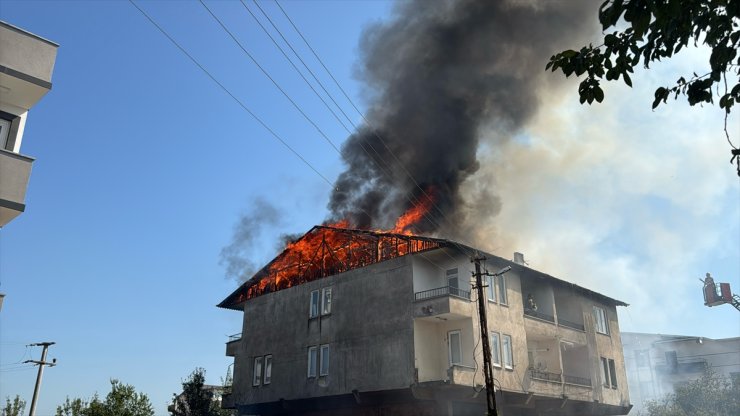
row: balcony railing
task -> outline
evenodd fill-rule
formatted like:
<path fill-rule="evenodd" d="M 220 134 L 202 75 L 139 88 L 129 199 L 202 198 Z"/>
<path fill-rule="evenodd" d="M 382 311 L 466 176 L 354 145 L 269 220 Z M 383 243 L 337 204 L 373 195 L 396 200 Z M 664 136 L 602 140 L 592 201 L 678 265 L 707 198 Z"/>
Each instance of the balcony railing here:
<path fill-rule="evenodd" d="M 415 293 L 414 300 L 419 301 L 439 297 L 448 296 L 452 296 L 465 299 L 470 301 L 470 292 L 458 288 L 456 287 L 446 286 L 438 288 L 431 289 Z"/>
<path fill-rule="evenodd" d="M 533 368 L 529 368 L 531 379 L 543 380 L 547 381 L 560 383 L 562 382 L 560 373 L 555 373 L 539 370 Z"/>
<path fill-rule="evenodd" d="M 585 331 L 585 327 L 583 323 L 578 323 L 574 322 L 558 317 L 558 325 L 561 326 L 565 327 L 582 331 Z"/>
<path fill-rule="evenodd" d="M 228 343 L 240 340 L 242 336 L 242 333 L 238 333 L 229 336 L 227 342 Z"/>
<path fill-rule="evenodd" d="M 592 386 L 590 378 L 581 377 L 564 374 L 563 377 L 565 383 L 573 384 L 575 385 L 586 386 L 591 387 Z"/>
<path fill-rule="evenodd" d="M 555 323 L 555 319 L 554 316 L 546 314 L 545 313 L 534 310 L 533 309 L 525 308 L 524 311 L 524 315 L 533 317 L 544 320 L 550 322 Z"/>

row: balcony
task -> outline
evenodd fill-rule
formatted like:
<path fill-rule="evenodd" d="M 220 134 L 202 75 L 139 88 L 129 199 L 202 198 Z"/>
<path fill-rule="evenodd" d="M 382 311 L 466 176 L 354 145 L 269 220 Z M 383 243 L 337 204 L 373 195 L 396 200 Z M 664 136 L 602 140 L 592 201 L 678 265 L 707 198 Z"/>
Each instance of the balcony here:
<path fill-rule="evenodd" d="M 0 149 L 0 227 L 4 226 L 14 218 L 21 214 L 25 209 L 25 196 L 32 165 L 34 159 L 26 156 Z"/>
<path fill-rule="evenodd" d="M 416 302 L 435 298 L 447 296 L 451 296 L 469 300 L 471 299 L 470 292 L 460 289 L 456 287 L 449 286 L 439 287 L 440 288 L 431 289 L 415 293 L 414 301 Z"/>
<path fill-rule="evenodd" d="M 574 322 L 564 319 L 559 316 L 557 322 L 558 326 L 564 327 L 580 331 L 585 332 L 585 327 L 583 323 L 578 323 Z"/>
<path fill-rule="evenodd" d="M 226 345 L 226 354 L 224 355 L 231 357 L 235 357 L 239 345 L 239 341 L 240 341 L 243 334 L 240 333 L 229 336 Z"/>
<path fill-rule="evenodd" d="M 571 384 L 581 386 L 590 387 L 592 386 L 590 378 L 581 377 L 564 374 L 563 377 L 563 381 L 568 384 Z"/>
<path fill-rule="evenodd" d="M 524 308 L 524 315 L 530 317 L 536 318 L 542 320 L 552 323 L 555 323 L 555 319 L 554 316 L 532 309 L 528 308 Z"/>
<path fill-rule="evenodd" d="M 535 380 L 539 380 L 558 383 L 562 383 L 561 375 L 560 373 L 556 373 L 530 368 L 529 370 L 531 379 Z"/>

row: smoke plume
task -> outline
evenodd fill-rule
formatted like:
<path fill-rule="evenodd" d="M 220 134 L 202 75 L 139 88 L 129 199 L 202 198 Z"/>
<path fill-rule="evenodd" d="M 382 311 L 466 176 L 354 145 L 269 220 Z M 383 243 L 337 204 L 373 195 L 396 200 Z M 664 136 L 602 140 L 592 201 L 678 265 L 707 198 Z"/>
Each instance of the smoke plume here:
<path fill-rule="evenodd" d="M 484 186 L 473 198 L 462 198 L 461 185 L 479 169 L 478 152 L 482 143 L 495 147 L 505 142 L 528 122 L 538 109 L 545 64 L 553 53 L 568 46 L 567 40 L 592 34 L 596 17 L 596 6 L 584 1 L 416 1 L 399 3 L 390 22 L 378 24 L 367 29 L 361 44 L 363 62 L 360 74 L 371 95 L 367 121 L 344 144 L 342 155 L 347 168 L 338 178 L 329 205 L 333 220 L 345 219 L 358 228 L 389 228 L 400 215 L 428 195 L 435 199 L 435 206 L 424 221 L 417 224 L 415 231 L 428 234 L 438 233 L 453 237 L 463 231 L 473 218 L 496 215 L 501 206 L 495 191 Z"/>
<path fill-rule="evenodd" d="M 266 227 L 274 226 L 279 223 L 281 216 L 276 208 L 262 199 L 255 199 L 250 211 L 243 213 L 234 227 L 231 243 L 222 249 L 220 255 L 220 264 L 226 267 L 226 276 L 242 283 L 253 276 L 259 267 L 254 253 L 256 247 L 262 246 L 261 232 Z M 286 236 L 280 240 L 286 240 L 290 237 Z"/>

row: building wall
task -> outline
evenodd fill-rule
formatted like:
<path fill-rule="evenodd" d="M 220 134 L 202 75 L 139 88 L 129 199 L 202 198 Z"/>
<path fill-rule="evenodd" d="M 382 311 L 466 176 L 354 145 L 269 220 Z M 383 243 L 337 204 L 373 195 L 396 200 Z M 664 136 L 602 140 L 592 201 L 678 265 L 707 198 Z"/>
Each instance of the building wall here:
<path fill-rule="evenodd" d="M 414 382 L 412 300 L 413 299 L 410 257 L 401 257 L 254 298 L 244 303 L 244 318 L 242 338 L 236 349 L 233 398 L 236 404 L 258 403 L 351 393 L 353 390 L 366 391 L 407 388 Z M 308 346 L 330 345 L 329 375 L 324 377 L 307 378 Z M 310 291 L 332 286 L 332 307 L 329 315 L 309 319 Z M 268 355 L 273 356 L 271 384 L 252 387 L 254 357 Z"/>

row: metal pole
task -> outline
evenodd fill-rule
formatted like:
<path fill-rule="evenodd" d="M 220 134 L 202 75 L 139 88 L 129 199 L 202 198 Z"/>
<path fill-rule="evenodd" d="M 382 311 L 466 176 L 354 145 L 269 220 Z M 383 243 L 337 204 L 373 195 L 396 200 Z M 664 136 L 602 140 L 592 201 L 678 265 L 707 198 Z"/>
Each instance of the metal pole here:
<path fill-rule="evenodd" d="M 478 306 L 479 310 L 481 339 L 483 351 L 483 358 L 484 364 L 483 368 L 485 379 L 486 388 L 487 416 L 498 416 L 496 405 L 492 369 L 490 344 L 488 334 L 487 316 L 486 309 L 486 299 L 484 294 L 480 261 L 486 259 L 482 257 L 474 257 L 473 261 L 475 265 L 475 278 L 478 297 Z"/>
<path fill-rule="evenodd" d="M 31 346 L 41 346 L 43 347 L 41 359 L 40 361 L 36 361 L 30 360 L 24 362 L 29 363 L 36 363 L 39 367 L 38 373 L 33 395 L 30 409 L 29 416 L 35 416 L 35 411 L 43 373 L 44 366 L 48 365 L 54 367 L 55 363 L 47 363 L 46 359 L 48 347 L 55 344 L 54 342 L 44 342 L 42 343 L 31 344 Z"/>

